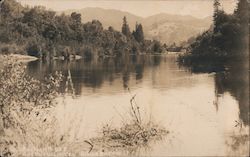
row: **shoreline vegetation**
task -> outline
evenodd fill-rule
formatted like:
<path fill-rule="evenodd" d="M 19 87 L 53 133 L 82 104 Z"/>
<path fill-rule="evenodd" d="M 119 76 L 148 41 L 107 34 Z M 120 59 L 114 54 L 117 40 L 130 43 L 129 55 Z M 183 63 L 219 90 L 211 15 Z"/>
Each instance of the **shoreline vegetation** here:
<path fill-rule="evenodd" d="M 166 48 L 163 44 L 156 40 L 146 40 L 144 37 L 143 26 L 138 22 L 132 32 L 125 16 L 123 19 L 123 23 L 121 27 L 121 32 L 116 30 L 110 26 L 107 30 L 103 28 L 102 24 L 99 20 L 94 20 L 86 23 L 79 13 L 73 12 L 69 15 L 62 14 L 58 16 L 55 11 L 48 10 L 44 7 L 40 6 L 36 6 L 31 8 L 22 6 L 22 5 L 14 0 L 5 0 L 1 3 L 0 10 L 0 54 L 8 54 L 12 53 L 19 54 L 23 54 L 49 60 L 50 59 L 66 59 L 84 57 L 82 58 L 103 57 L 111 57 L 129 54 L 139 54 L 144 53 L 151 54 L 164 52 Z"/>
<path fill-rule="evenodd" d="M 188 52 L 183 55 L 180 55 L 178 60 L 180 64 L 190 67 L 193 69 L 200 69 L 196 67 L 200 67 L 202 69 L 208 69 L 204 71 L 213 72 L 223 71 L 226 67 L 231 67 L 234 63 L 239 62 L 244 62 L 247 64 L 249 61 L 249 14 L 250 8 L 248 0 L 239 0 L 236 8 L 233 14 L 226 14 L 222 8 L 219 0 L 214 0 L 214 11 L 213 20 L 214 22 L 210 29 L 199 35 L 189 47 Z"/>
<path fill-rule="evenodd" d="M 43 128 L 49 127 L 50 113 L 51 109 L 56 103 L 55 99 L 59 93 L 59 89 L 62 78 L 61 74 L 57 72 L 50 76 L 46 78 L 44 82 L 39 81 L 27 75 L 25 71 L 26 67 L 22 62 L 18 62 L 23 56 L 18 56 L 13 57 L 7 56 L 4 57 L 4 64 L 0 71 L 0 137 L 0 148 L 1 156 L 16 156 L 17 151 L 21 151 L 22 148 L 27 147 L 34 148 L 37 144 L 37 146 L 42 144 L 40 142 L 46 141 L 46 136 L 42 135 L 45 133 Z M 35 59 L 32 57 L 23 57 L 26 59 Z M 41 136 L 44 136 L 41 140 Z"/>

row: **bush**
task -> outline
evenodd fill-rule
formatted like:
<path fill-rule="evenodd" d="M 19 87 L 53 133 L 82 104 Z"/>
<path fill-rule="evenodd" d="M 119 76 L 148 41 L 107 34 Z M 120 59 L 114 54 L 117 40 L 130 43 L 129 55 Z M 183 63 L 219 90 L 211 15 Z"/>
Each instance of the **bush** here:
<path fill-rule="evenodd" d="M 41 136 L 36 133 L 40 133 L 41 128 L 48 128 L 46 121 L 49 121 L 49 116 L 48 111 L 54 104 L 54 99 L 58 94 L 59 90 L 59 86 L 62 79 L 62 74 L 56 73 L 54 77 L 52 76 L 46 78 L 44 82 L 41 82 L 32 78 L 26 74 L 24 65 L 17 63 L 10 58 L 6 62 L 3 68 L 0 72 L 0 130 L 1 134 L 0 143 L 0 156 L 7 156 L 11 155 L 17 151 L 18 147 L 25 147 L 26 143 L 41 144 L 37 139 Z M 35 140 L 32 142 L 29 140 Z"/>
<path fill-rule="evenodd" d="M 5 126 L 10 126 L 16 122 L 11 120 L 14 120 L 9 117 L 9 112 L 17 107 L 22 109 L 27 103 L 32 106 L 36 107 L 37 106 L 41 106 L 45 108 L 51 107 L 53 100 L 58 93 L 59 87 L 60 82 L 62 77 L 61 74 L 56 73 L 56 79 L 51 76 L 45 79 L 43 83 L 39 81 L 34 79 L 26 74 L 24 65 L 20 63 L 12 63 L 5 66 L 3 70 L 1 70 L 0 75 L 0 102 L 1 112 L 3 116 Z M 27 108 L 24 110 L 28 110 Z"/>

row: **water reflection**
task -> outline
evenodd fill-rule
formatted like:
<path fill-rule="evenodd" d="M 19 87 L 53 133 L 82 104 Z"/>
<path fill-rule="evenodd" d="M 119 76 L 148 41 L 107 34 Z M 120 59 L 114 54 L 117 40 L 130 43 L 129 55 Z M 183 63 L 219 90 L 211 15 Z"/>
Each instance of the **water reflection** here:
<path fill-rule="evenodd" d="M 245 125 L 249 125 L 249 78 L 248 63 L 243 61 L 236 63 L 232 63 L 228 71 L 217 73 L 215 76 L 215 83 L 218 95 L 223 93 L 228 92 L 239 102 L 239 107 L 240 111 L 239 115 L 241 119 Z"/>
<path fill-rule="evenodd" d="M 240 116 L 241 119 L 244 124 L 245 125 L 249 125 L 249 92 L 249 60 L 243 59 L 237 59 L 237 60 L 229 62 L 223 63 L 215 63 L 211 62 L 199 64 L 189 65 L 188 67 L 191 73 L 207 73 L 216 72 L 215 75 L 215 88 L 216 86 L 215 92 L 217 96 L 218 97 L 222 96 L 224 93 L 228 92 L 239 102 Z M 215 101 L 216 109 L 220 109 L 217 103 Z"/>
<path fill-rule="evenodd" d="M 214 77 L 215 87 L 215 92 L 216 98 L 214 102 L 215 107 L 217 112 L 224 109 L 219 102 L 219 99 L 223 97 L 228 93 L 233 97 L 234 97 L 237 102 L 239 110 L 239 119 L 234 120 L 235 124 L 234 125 L 235 129 L 232 129 L 228 134 L 229 138 L 225 142 L 228 147 L 227 154 L 230 156 L 243 156 L 250 152 L 249 147 L 250 142 L 249 137 L 249 120 L 250 116 L 249 95 L 249 61 L 246 56 L 246 58 L 239 58 L 232 61 L 221 64 L 222 63 L 204 63 L 196 65 L 191 65 L 188 67 L 191 72 L 196 74 L 199 73 L 205 73 L 216 72 Z"/>
<path fill-rule="evenodd" d="M 48 62 L 36 61 L 28 63 L 27 71 L 30 75 L 35 77 L 41 79 L 56 71 L 61 71 L 66 77 L 68 74 L 68 70 L 70 70 L 72 76 L 72 80 L 74 84 L 74 88 L 77 95 L 81 95 L 83 86 L 93 88 L 93 89 L 100 88 L 103 84 L 106 81 L 112 84 L 114 80 L 120 77 L 122 78 L 122 84 L 123 88 L 127 88 L 129 86 L 133 86 L 134 83 L 129 81 L 131 77 L 134 77 L 137 83 L 143 78 L 144 69 L 148 67 L 153 67 L 159 65 L 163 57 L 157 55 L 153 56 L 146 55 L 138 56 L 134 55 L 132 56 L 127 56 L 115 58 L 109 58 L 90 60 L 85 59 L 81 60 L 71 61 L 54 61 Z M 64 86 L 61 91 L 64 92 L 65 88 Z"/>

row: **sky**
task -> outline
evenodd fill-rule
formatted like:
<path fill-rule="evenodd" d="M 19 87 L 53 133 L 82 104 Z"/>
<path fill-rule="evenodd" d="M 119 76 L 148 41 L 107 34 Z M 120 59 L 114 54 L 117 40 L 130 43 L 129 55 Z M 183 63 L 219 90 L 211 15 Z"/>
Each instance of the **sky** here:
<path fill-rule="evenodd" d="M 88 7 L 95 7 L 107 9 L 114 9 L 129 12 L 138 16 L 146 17 L 160 13 L 176 14 L 183 15 L 191 15 L 198 18 L 202 18 L 207 17 L 212 15 L 213 11 L 213 0 L 17 0 L 24 5 L 28 5 L 32 6 L 39 5 L 45 6 L 45 7 L 56 11 L 60 11 L 70 9 L 80 9 Z M 237 0 L 221 0 L 222 7 L 227 13 L 232 13 L 236 5 Z"/>

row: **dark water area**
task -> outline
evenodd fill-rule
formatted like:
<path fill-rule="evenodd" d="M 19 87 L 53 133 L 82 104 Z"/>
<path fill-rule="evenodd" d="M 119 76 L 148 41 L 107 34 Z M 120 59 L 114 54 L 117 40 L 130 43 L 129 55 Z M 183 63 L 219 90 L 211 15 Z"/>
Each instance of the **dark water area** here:
<path fill-rule="evenodd" d="M 173 136 L 159 144 L 153 144 L 151 152 L 140 151 L 139 155 L 149 154 L 154 155 L 232 155 L 238 154 L 245 155 L 249 150 L 249 141 L 241 137 L 249 137 L 249 71 L 248 64 L 240 62 L 227 66 L 224 70 L 216 72 L 211 71 L 207 72 L 201 68 L 194 70 L 189 67 L 180 66 L 177 62 L 177 55 L 171 54 L 166 55 L 152 55 L 130 56 L 114 58 L 68 61 L 55 61 L 47 62 L 37 61 L 28 63 L 27 73 L 33 77 L 41 80 L 46 76 L 57 71 L 61 71 L 65 77 L 71 74 L 73 90 L 77 96 L 75 99 L 69 98 L 66 100 L 69 104 L 64 112 L 68 115 L 69 119 L 79 119 L 78 115 L 84 115 L 87 117 L 84 122 L 78 125 L 84 133 L 79 133 L 79 136 L 94 136 L 98 126 L 111 120 L 115 124 L 119 124 L 119 116 L 114 112 L 114 108 L 123 114 L 127 111 L 123 110 L 129 105 L 130 94 L 128 92 L 128 87 L 132 93 L 137 94 L 137 103 L 142 105 L 146 112 L 153 116 L 156 121 L 158 121 L 172 132 Z M 65 82 L 60 92 L 65 92 Z M 72 125 L 64 121 L 63 126 Z M 61 110 L 59 106 L 58 112 L 60 117 Z M 125 155 L 119 151 L 118 155 Z M 99 114 L 97 117 L 95 113 Z"/>

